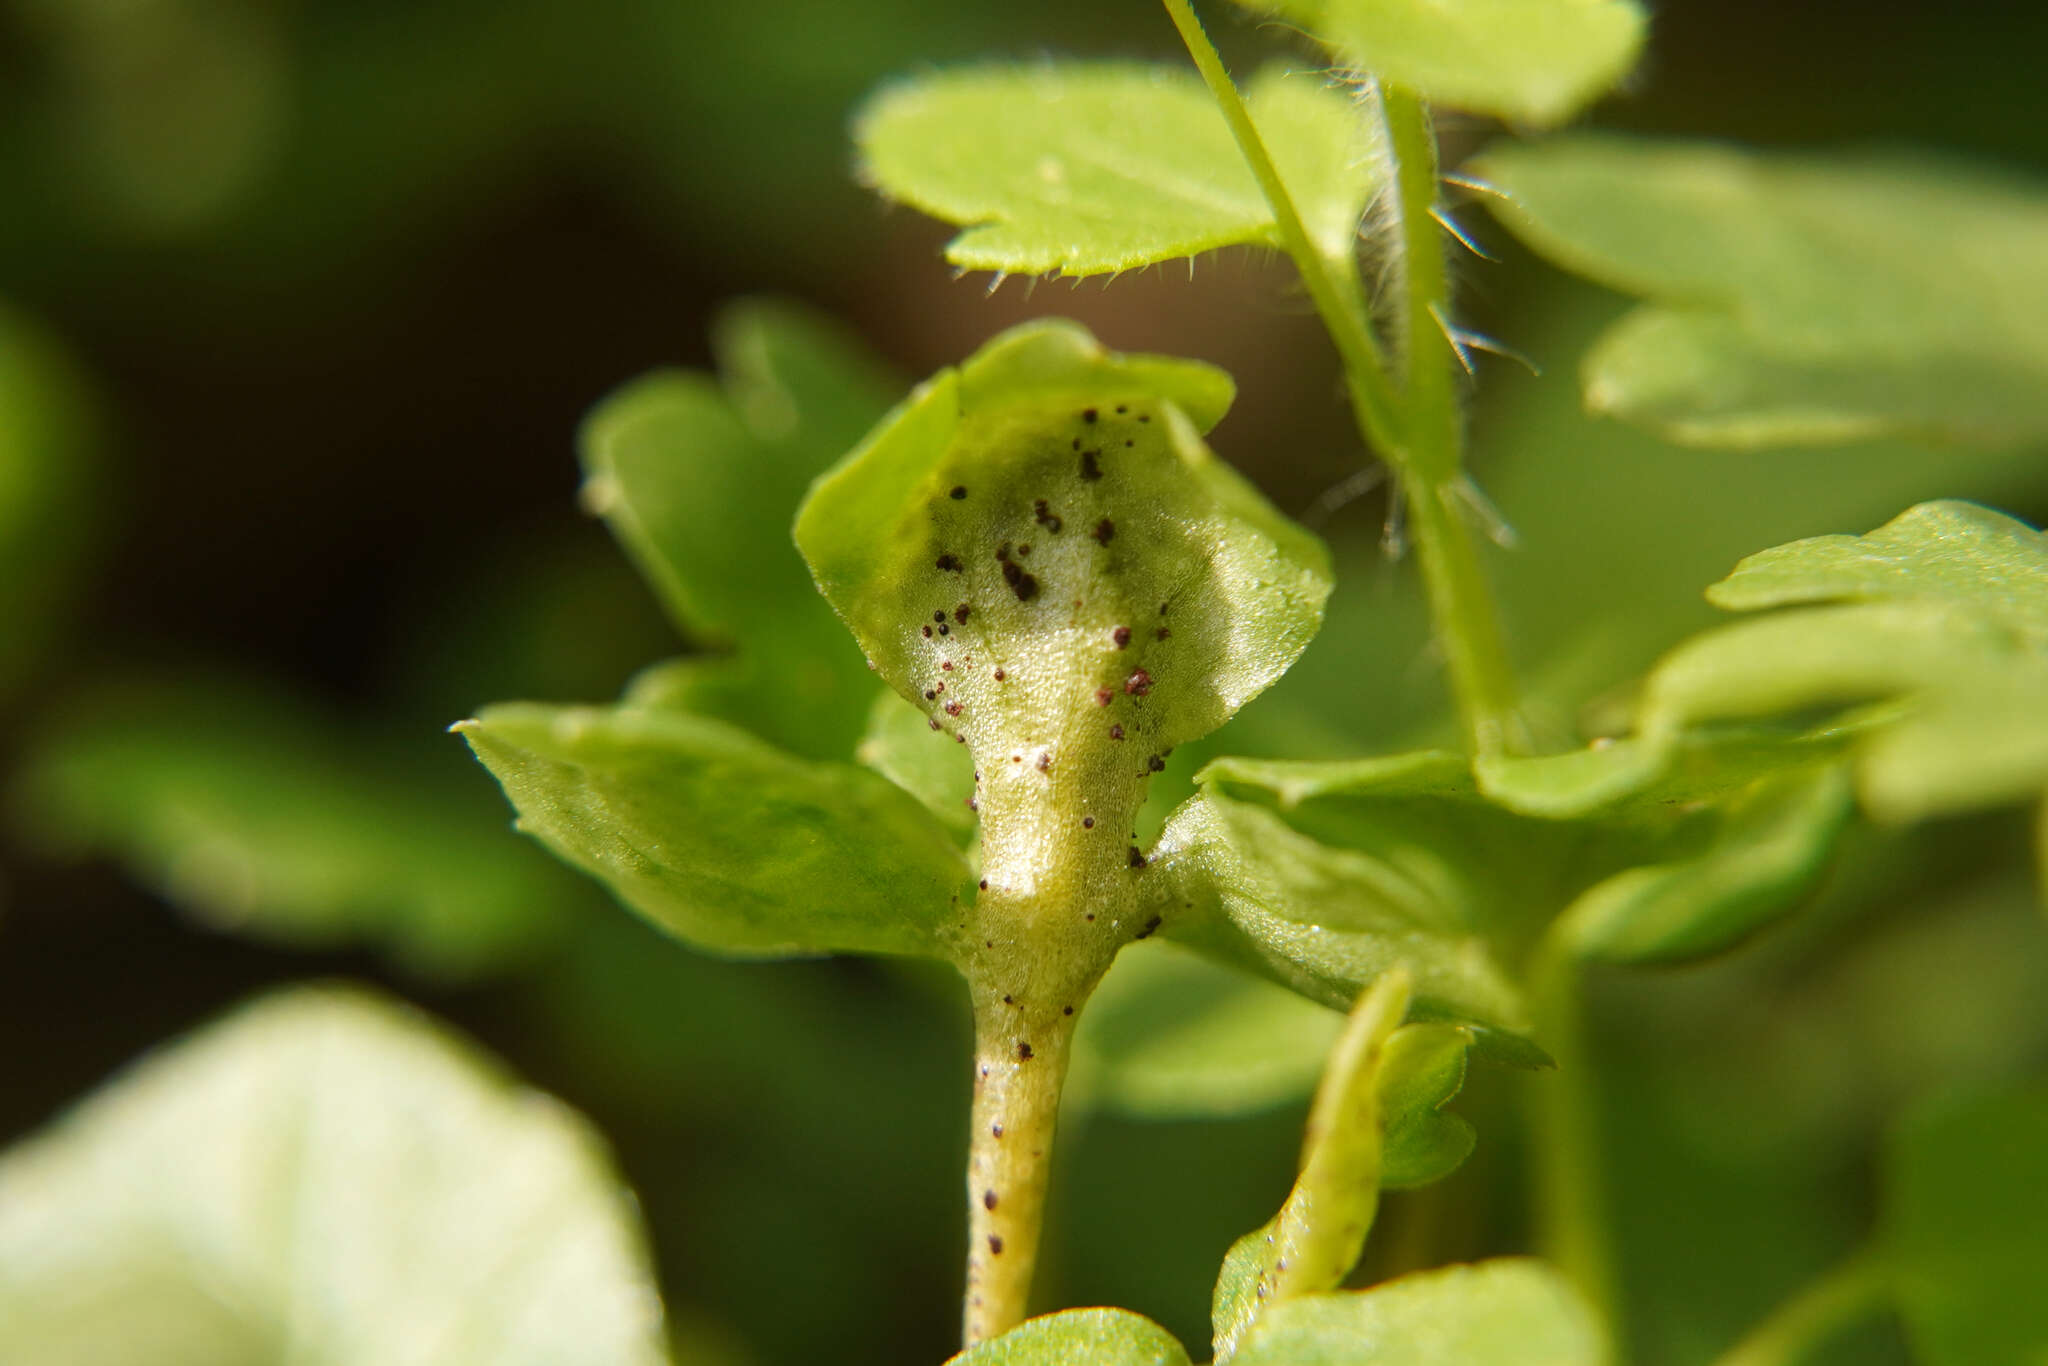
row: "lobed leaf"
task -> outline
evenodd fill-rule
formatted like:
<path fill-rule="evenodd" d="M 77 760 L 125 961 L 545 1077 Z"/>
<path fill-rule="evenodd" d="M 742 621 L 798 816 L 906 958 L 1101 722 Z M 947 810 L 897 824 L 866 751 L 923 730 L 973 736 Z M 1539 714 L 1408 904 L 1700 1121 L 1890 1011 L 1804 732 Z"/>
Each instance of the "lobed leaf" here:
<path fill-rule="evenodd" d="M 884 89 L 861 111 L 855 133 L 866 177 L 886 194 L 966 230 L 946 247 L 947 260 L 962 268 L 1081 276 L 1117 272 L 1234 245 L 1279 246 L 1273 215 L 1208 91 L 1194 74 L 1181 68 L 1101 63 L 969 67 L 934 73 Z M 1292 76 L 1271 68 L 1249 83 L 1246 102 L 1314 240 L 1332 258 L 1350 260 L 1363 212 L 1377 185 L 1378 161 L 1348 97 L 1314 76 Z"/>
<path fill-rule="evenodd" d="M 1621 82 L 1633 68 L 1644 41 L 1647 16 L 1636 0 L 1239 0 L 1246 8 L 1287 18 L 1329 47 L 1344 64 L 1417 94 L 1431 103 L 1488 114 L 1539 128 L 1561 124 Z"/>
<path fill-rule="evenodd" d="M 1361 1292 L 1304 1296 L 1268 1309 L 1232 1360 L 1237 1366 L 1601 1366 L 1608 1359 L 1595 1319 L 1561 1276 L 1542 1264 L 1528 1259 L 1497 1259 L 1480 1263 L 1412 1274 Z"/>
<path fill-rule="evenodd" d="M 508 1081 L 467 1047 L 412 1012 L 353 992 L 306 988 L 269 997 L 138 1065 L 49 1129 L 0 1156 L 0 1336 L 13 1360 L 131 1366 L 272 1362 L 313 1353 L 326 1360 L 445 1366 L 651 1366 L 664 1360 L 661 1306 L 634 1209 L 593 1130 L 564 1106 Z"/>
<path fill-rule="evenodd" d="M 957 892 L 969 870 L 949 833 L 915 798 L 883 777 L 850 765 L 802 761 L 718 721 L 666 711 L 504 704 L 455 726 L 501 784 L 519 815 L 519 826 L 564 859 L 603 881 L 629 906 L 675 935 L 708 950 L 762 956 L 849 951 L 947 956 Z"/>
<path fill-rule="evenodd" d="M 1475 168 L 1503 192 L 1495 213 L 1524 243 L 1562 267 L 1648 301 L 1600 338 L 1583 364 L 1586 405 L 1688 443 L 1745 447 L 1852 440 L 1899 432 L 1979 444 L 2017 444 L 2048 434 L 2048 195 L 2018 180 L 1918 156 L 1873 153 L 1827 158 L 1756 153 L 1716 145 L 1585 134 L 1489 150 Z"/>
<path fill-rule="evenodd" d="M 1073 1309 L 1029 1319 L 1014 1328 L 950 1358 L 947 1366 L 1189 1366 L 1190 1360 L 1183 1346 L 1164 1328 L 1142 1315 L 1116 1308 Z"/>
<path fill-rule="evenodd" d="M 2048 1244 L 2048 1093 L 2035 1086 L 1951 1097 L 1923 1105 L 1906 1117 L 1892 1135 L 1886 1165 L 1884 1233 L 1900 1308 L 1916 1350 L 1932 1366 L 2014 1366 L 2048 1357 L 2048 1303 L 2039 1292 L 2040 1251 Z"/>
<path fill-rule="evenodd" d="M 1448 1176 L 1468 1158 L 1476 1146 L 1477 1133 L 1469 1122 L 1442 1109 L 1463 1089 L 1467 1055 L 1473 1044 L 1473 1033 L 1464 1027 L 1423 1023 L 1403 1026 L 1388 1039 L 1381 1062 L 1378 1096 L 1383 1126 L 1380 1184 L 1388 1189 L 1405 1189 L 1431 1184 Z"/>

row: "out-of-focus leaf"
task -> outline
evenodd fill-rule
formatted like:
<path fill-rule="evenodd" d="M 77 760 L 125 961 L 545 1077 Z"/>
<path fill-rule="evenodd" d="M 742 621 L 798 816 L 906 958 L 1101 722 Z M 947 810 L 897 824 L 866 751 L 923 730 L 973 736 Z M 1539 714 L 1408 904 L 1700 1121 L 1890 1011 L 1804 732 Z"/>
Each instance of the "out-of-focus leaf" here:
<path fill-rule="evenodd" d="M 1978 443 L 2018 443 L 2048 437 L 2048 194 L 2014 179 L 1918 157 L 1866 155 L 1828 159 L 1758 154 L 1721 146 L 1588 134 L 1492 149 L 1477 167 L 1503 193 L 1495 212 L 1527 244 L 1559 265 L 1648 301 L 1605 334 L 1585 360 L 1583 377 L 1588 408 L 1643 423 L 1676 440 L 1709 445 L 1756 446 L 1860 439 L 1896 431 Z"/>
<path fill-rule="evenodd" d="M 593 1130 L 561 1105 L 510 1082 L 468 1048 L 413 1013 L 348 991 L 300 990 L 265 999 L 135 1068 L 50 1129 L 0 1157 L 0 1337 L 11 1360 L 115 1366 L 192 1366 L 279 1361 L 310 1352 L 335 1361 L 493 1366 L 662 1363 L 661 1309 L 634 1211 Z"/>
<path fill-rule="evenodd" d="M 1675 860 L 1627 869 L 1590 888 L 1566 910 L 1568 940 L 1579 955 L 1624 963 L 1693 959 L 1724 949 L 1801 904 L 1817 885 L 1853 808 L 1849 782 L 1840 767 L 1830 767 L 1762 780 L 1729 806 L 1701 852 Z"/>
<path fill-rule="evenodd" d="M 883 775 L 923 802 L 944 825 L 964 836 L 974 830 L 975 818 L 971 803 L 975 789 L 974 761 L 964 748 L 933 727 L 923 712 L 885 688 L 877 693 L 866 730 L 854 754 L 858 762 Z"/>
<path fill-rule="evenodd" d="M 1088 1004 L 1077 1034 L 1068 1096 L 1142 1118 L 1173 1118 L 1240 1114 L 1299 1099 L 1311 1092 L 1344 1019 L 1336 1012 L 1161 940 L 1127 947 Z"/>
<path fill-rule="evenodd" d="M 1207 89 L 1191 71 L 1176 67 L 1071 63 L 952 69 L 888 87 L 868 104 L 855 129 L 867 177 L 885 193 L 966 230 L 947 246 L 947 259 L 961 268 L 1080 276 L 1116 272 L 1237 244 L 1280 245 L 1272 213 Z M 1380 165 L 1350 99 L 1315 76 L 1290 76 L 1274 68 L 1251 81 L 1247 104 L 1320 251 L 1347 262 Z"/>
<path fill-rule="evenodd" d="M 1241 1238 L 1228 1252 L 1212 1298 L 1212 1324 L 1216 1360 L 1225 1362 L 1265 1316 L 1285 1301 L 1334 1289 L 1357 1262 L 1377 1210 L 1383 1156 L 1382 1067 L 1387 1047 L 1409 1005 L 1409 980 L 1404 970 L 1394 969 L 1361 995 L 1332 1051 L 1307 1122 L 1300 1173 L 1280 1211 L 1265 1226 Z"/>
<path fill-rule="evenodd" d="M 2020 1366 L 2048 1358 L 2048 1300 L 2039 1293 L 2042 1250 L 2048 1246 L 2048 1092 L 2036 1087 L 1939 1100 L 1910 1113 L 1893 1134 L 1887 1165 L 1885 1233 L 1899 1302 L 1915 1346 L 1931 1366 Z"/>
<path fill-rule="evenodd" d="M 1401 1277 L 1366 1291 L 1308 1296 L 1278 1305 L 1266 1312 L 1232 1360 L 1238 1366 L 1601 1366 L 1607 1355 L 1594 1319 L 1563 1279 L 1541 1263 L 1524 1259 L 1499 1259 Z"/>
<path fill-rule="evenodd" d="M 26 836 L 57 855 L 112 857 L 141 882 L 211 927 L 304 948 L 368 942 L 413 970 L 442 977 L 471 976 L 532 958 L 560 929 L 580 890 L 547 860 L 506 845 L 497 812 L 456 763 L 441 769 L 399 748 L 364 742 L 340 724 L 269 690 L 239 683 L 184 681 L 110 686 L 80 696 L 44 722 L 13 781 L 9 802 Z"/>
<path fill-rule="evenodd" d="M 1284 671 L 1314 634 L 1330 584 L 1324 549 L 1209 451 L 1198 434 L 1220 418 L 1234 391 L 1226 375 L 1196 361 L 1109 353 L 1075 323 L 1049 319 L 1012 329 L 924 385 L 860 448 L 816 483 L 797 520 L 796 537 L 820 585 L 889 684 L 970 748 L 979 772 L 983 868 L 996 892 L 1042 884 L 1042 869 L 1065 866 L 1083 894 L 1125 874 L 1125 839 L 1150 778 L 1173 747 L 1211 731 Z"/>
<path fill-rule="evenodd" d="M 1297 830 L 1271 810 L 1231 799 L 1211 790 L 1194 797 L 1174 815 L 1155 850 L 1152 866 L 1165 875 L 1162 896 L 1174 898 L 1168 934 L 1205 952 L 1270 977 L 1313 1000 L 1334 1005 L 1399 965 L 1412 973 L 1419 1011 L 1518 1032 L 1525 1028 L 1524 1004 L 1486 945 L 1482 927 L 1462 920 L 1458 904 L 1389 862 L 1355 850 L 1324 844 Z"/>
<path fill-rule="evenodd" d="M 1167 1330 L 1144 1316 L 1116 1308 L 1074 1309 L 1030 1319 L 998 1337 L 986 1341 L 949 1359 L 949 1366 L 1190 1366 L 1185 1348 Z"/>
<path fill-rule="evenodd" d="M 1343 62 L 1437 104 L 1489 114 L 1532 126 L 1558 125 L 1618 84 L 1632 69 L 1645 37 L 1646 15 L 1636 0 L 1240 0 L 1247 8 L 1288 18 L 1331 47 Z"/>
<path fill-rule="evenodd" d="M 813 757 L 842 757 L 860 726 L 868 695 L 858 654 L 819 598 L 789 540 L 788 525 L 810 479 L 839 456 L 884 412 L 894 387 L 852 341 L 818 317 L 788 305 L 753 300 L 725 314 L 716 334 L 722 377 L 660 371 L 629 384 L 594 409 L 581 431 L 585 504 L 604 517 L 685 633 L 707 647 L 737 650 L 729 670 L 705 675 L 708 686 L 691 697 L 694 704 Z"/>
<path fill-rule="evenodd" d="M 1687 725 L 1894 699 L 1897 713 L 1869 725 L 1853 751 L 1861 800 L 1878 819 L 1901 821 L 2024 799 L 2048 789 L 2048 535 L 1973 504 L 1935 503 L 1913 508 L 1867 537 L 1825 537 L 1776 548 L 1746 560 L 1714 596 L 1737 607 L 1798 604 L 1792 609 L 1706 632 L 1665 657 L 1646 684 L 1640 726 L 1647 736 L 1668 737 Z"/>
<path fill-rule="evenodd" d="M 10 308 L 0 307 L 0 696 L 22 681 L 64 628 L 63 615 L 98 518 L 92 505 L 99 441 L 92 404 L 83 382 L 55 343 Z"/>
<path fill-rule="evenodd" d="M 948 832 L 914 797 L 880 776 L 852 765 L 804 762 L 716 720 L 658 710 L 504 704 L 456 727 L 500 782 L 519 815 L 519 826 L 566 860 L 604 881 L 622 901 L 679 937 L 711 951 L 760 956 L 849 951 L 946 956 L 957 894 L 968 868 Z"/>
<path fill-rule="evenodd" d="M 1397 1189 L 1419 1187 L 1442 1179 L 1461 1166 L 1476 1146 L 1477 1134 L 1469 1122 L 1442 1109 L 1461 1091 L 1466 1076 L 1466 1056 L 1473 1043 L 1471 1031 L 1460 1027 L 1425 1023 L 1404 1026 L 1389 1037 L 1381 1064 L 1379 1085 L 1383 1135 L 1380 1181 L 1383 1187 Z"/>

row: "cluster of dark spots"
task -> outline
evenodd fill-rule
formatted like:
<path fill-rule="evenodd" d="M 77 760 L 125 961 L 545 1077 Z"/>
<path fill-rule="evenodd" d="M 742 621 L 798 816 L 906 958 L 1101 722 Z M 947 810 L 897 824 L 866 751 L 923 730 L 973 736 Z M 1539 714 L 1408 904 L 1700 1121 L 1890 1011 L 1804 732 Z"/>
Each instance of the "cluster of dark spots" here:
<path fill-rule="evenodd" d="M 965 486 L 959 486 L 955 485 L 950 491 L 949 496 L 954 500 L 963 500 L 968 496 L 968 491 Z"/>
<path fill-rule="evenodd" d="M 1081 415 L 1083 421 L 1089 423 L 1095 423 L 1098 419 L 1099 414 L 1097 409 L 1093 408 L 1084 409 Z"/>
<path fill-rule="evenodd" d="M 1112 690 L 1108 688 L 1099 688 L 1095 691 L 1094 698 L 1095 703 L 1099 708 L 1108 706 L 1113 696 Z"/>
<path fill-rule="evenodd" d="M 951 553 L 941 553 L 935 561 L 935 567 L 941 571 L 956 572 L 962 572 L 964 567 L 962 561 L 955 555 Z"/>
<path fill-rule="evenodd" d="M 1000 1236 L 990 1234 L 987 1241 L 991 1255 L 1000 1255 L 1003 1250 L 1003 1241 Z"/>
<path fill-rule="evenodd" d="M 1149 918 L 1144 927 L 1136 934 L 1135 939 L 1142 940 L 1147 938 L 1156 931 L 1162 922 L 1162 916 L 1155 914 Z M 1133 866 L 1142 866 L 1141 863 Z"/>
<path fill-rule="evenodd" d="M 1098 462 L 1099 450 L 1083 451 L 1079 469 L 1080 478 L 1091 481 L 1099 480 L 1103 475 Z"/>
<path fill-rule="evenodd" d="M 1022 569 L 1011 557 L 1011 545 L 1006 542 L 997 552 L 995 557 L 1001 565 L 1004 579 L 1020 602 L 1032 600 L 1039 593 L 1039 584 L 1036 578 Z"/>
<path fill-rule="evenodd" d="M 1084 829 L 1092 829 L 1096 823 L 1092 816 L 1084 816 L 1081 823 Z"/>
<path fill-rule="evenodd" d="M 1170 638 L 1172 633 L 1170 629 L 1165 627 L 1158 627 L 1155 632 L 1155 640 L 1164 641 Z"/>
<path fill-rule="evenodd" d="M 1035 522 L 1039 525 L 1045 526 L 1052 534 L 1059 534 L 1064 523 L 1058 515 L 1050 512 L 1047 499 L 1036 499 L 1034 503 Z"/>
<path fill-rule="evenodd" d="M 1141 668 L 1134 671 L 1124 682 L 1124 691 L 1128 694 L 1141 697 L 1148 695 L 1152 687 L 1153 680 L 1147 671 Z"/>
<path fill-rule="evenodd" d="M 1041 772 L 1049 771 L 1052 764 L 1052 758 L 1049 752 L 1041 752 L 1036 761 L 1036 768 Z"/>
<path fill-rule="evenodd" d="M 1017 1055 L 1020 1060 L 1027 1061 L 1033 1059 L 1034 1053 L 1031 1045 L 1026 1041 L 1020 1041 L 1017 1046 Z"/>
<path fill-rule="evenodd" d="M 1161 755 L 1155 754 L 1148 758 L 1148 770 L 1153 773 L 1164 771 L 1165 763 Z"/>
<path fill-rule="evenodd" d="M 946 704 L 944 709 L 948 715 L 956 717 L 960 715 L 963 709 L 959 702 L 950 702 Z"/>
<path fill-rule="evenodd" d="M 1128 850 L 1128 863 L 1131 868 L 1144 868 L 1147 864 L 1147 860 L 1140 850 L 1133 844 Z"/>
<path fill-rule="evenodd" d="M 992 676 L 995 681 L 1003 681 L 1006 676 L 1005 671 L 1001 668 L 997 668 L 993 670 Z"/>
<path fill-rule="evenodd" d="M 985 1209 L 991 1211 L 995 1210 L 999 1202 L 997 1191 L 990 1189 L 983 1192 L 982 1202 Z"/>
<path fill-rule="evenodd" d="M 1091 534 L 1098 543 L 1106 546 L 1114 538 L 1115 530 L 1113 522 L 1110 518 L 1104 517 L 1094 527 Z"/>
<path fill-rule="evenodd" d="M 955 624 L 964 625 L 971 614 L 971 606 L 965 602 L 961 602 L 955 608 L 953 613 Z"/>
<path fill-rule="evenodd" d="M 1110 730 L 1110 739 L 1120 741 L 1125 738 L 1124 727 L 1120 724 L 1113 724 Z"/>
<path fill-rule="evenodd" d="M 1127 626 L 1116 626 L 1112 632 L 1112 639 L 1116 647 L 1120 649 L 1125 648 L 1129 645 L 1132 636 L 1131 629 Z"/>

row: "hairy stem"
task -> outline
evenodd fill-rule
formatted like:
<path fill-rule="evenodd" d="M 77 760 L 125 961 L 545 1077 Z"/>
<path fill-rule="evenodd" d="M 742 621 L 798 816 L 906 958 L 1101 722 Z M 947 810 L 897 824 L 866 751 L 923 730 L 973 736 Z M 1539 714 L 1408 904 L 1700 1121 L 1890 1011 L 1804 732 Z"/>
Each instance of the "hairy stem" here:
<path fill-rule="evenodd" d="M 1019 1009 L 1015 1001 L 978 986 L 974 990 L 976 1059 L 967 1177 L 970 1216 L 963 1337 L 968 1346 L 1006 1331 L 1025 1318 L 1040 1239 L 1060 1094 L 1066 1073 L 1076 1016 L 1063 1008 Z"/>
<path fill-rule="evenodd" d="M 1463 432 L 1452 369 L 1463 364 L 1446 331 L 1451 308 L 1443 231 L 1433 215 L 1438 185 L 1437 150 L 1427 111 L 1411 92 L 1382 86 L 1379 96 L 1394 167 L 1401 275 L 1399 323 L 1404 363 L 1404 413 L 1408 444 L 1400 473 L 1435 626 L 1469 741 L 1479 755 L 1501 754 L 1517 740 L 1513 682 L 1497 611 L 1459 491 L 1463 456 Z"/>
<path fill-rule="evenodd" d="M 1890 1273 L 1880 1258 L 1865 1251 L 1834 1268 L 1774 1310 L 1732 1349 L 1715 1360 L 1714 1366 L 1793 1366 L 1845 1327 L 1880 1308 L 1890 1291 Z"/>
<path fill-rule="evenodd" d="M 1458 358 L 1443 330 L 1450 302 L 1441 231 L 1431 214 L 1438 182 L 1435 143 L 1426 112 L 1412 94 L 1396 90 L 1382 91 L 1388 152 L 1394 176 L 1402 282 L 1398 327 L 1405 363 L 1404 388 L 1396 391 L 1356 280 L 1355 259 L 1332 260 L 1318 250 L 1217 51 L 1186 0 L 1162 0 L 1275 216 L 1277 232 L 1340 355 L 1360 438 L 1394 470 L 1405 498 L 1433 619 L 1470 746 L 1479 754 L 1501 753 L 1516 742 L 1514 689 L 1496 606 L 1488 588 L 1469 520 L 1461 507 L 1462 428 L 1451 371 Z"/>
<path fill-rule="evenodd" d="M 1600 1166 L 1596 1085 L 1586 1044 L 1581 975 L 1583 970 L 1554 927 L 1532 963 L 1531 990 L 1539 1042 L 1554 1056 L 1558 1070 L 1527 1079 L 1532 1126 L 1536 1140 L 1534 1196 L 1538 1247 L 1578 1288 L 1603 1322 L 1612 1341 L 1621 1340 L 1615 1266 Z"/>

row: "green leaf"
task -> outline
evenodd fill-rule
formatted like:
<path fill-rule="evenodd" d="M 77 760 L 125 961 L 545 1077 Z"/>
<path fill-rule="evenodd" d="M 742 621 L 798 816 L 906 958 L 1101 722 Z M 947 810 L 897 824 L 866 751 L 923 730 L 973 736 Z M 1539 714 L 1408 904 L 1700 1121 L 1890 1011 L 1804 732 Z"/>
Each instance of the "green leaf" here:
<path fill-rule="evenodd" d="M 1308 1296 L 1272 1307 L 1232 1359 L 1236 1366 L 1602 1366 L 1607 1355 L 1593 1317 L 1561 1277 L 1540 1263 L 1523 1259 L 1500 1259 L 1414 1274 L 1360 1292 Z"/>
<path fill-rule="evenodd" d="M 1086 275 L 1116 272 L 1235 245 L 1279 246 L 1273 215 L 1208 91 L 1193 73 L 1177 67 L 1065 63 L 953 69 L 890 86 L 870 101 L 855 126 L 865 174 L 883 193 L 967 230 L 949 244 L 945 256 L 958 267 L 1016 273 Z M 1293 76 L 1271 69 L 1253 79 L 1247 105 L 1289 187 L 1311 236 L 1326 255 L 1349 261 L 1380 164 L 1349 98 L 1314 75 Z"/>
<path fill-rule="evenodd" d="M 1343 62 L 1388 83 L 1411 90 L 1431 103 L 1498 116 L 1522 124 L 1545 127 L 1562 123 L 1621 82 L 1634 65 L 1644 40 L 1646 15 L 1636 0 L 1240 0 L 1247 8 L 1291 19 L 1332 49 Z"/>
<path fill-rule="evenodd" d="M 964 838 L 975 830 L 973 759 L 964 748 L 933 727 L 923 712 L 885 688 L 877 692 L 866 730 L 854 754 L 858 762 L 889 779 L 922 802 L 941 823 Z"/>
<path fill-rule="evenodd" d="M 1296 1100 L 1311 1093 L 1344 1017 L 1271 984 L 1221 966 L 1176 945 L 1156 940 L 1126 948 L 1091 999 L 1077 1032 L 1074 1069 L 1068 1085 L 1068 1104 L 1079 1100 L 1141 1118 L 1171 1119 L 1241 1114 Z"/>
<path fill-rule="evenodd" d="M 1715 145 L 1589 134 L 1493 149 L 1475 168 L 1503 192 L 1495 213 L 1532 248 L 1560 266 L 1648 301 L 1604 335 L 1583 364 L 1587 407 L 1644 424 L 1677 441 L 1743 447 L 1852 440 L 1898 431 L 1972 443 L 2018 443 L 2048 437 L 2048 313 L 2025 303 L 2048 295 L 2048 195 L 2014 179 L 1916 156 L 1870 154 L 1829 158 L 1761 154 Z"/>
<path fill-rule="evenodd" d="M 885 410 L 894 386 L 857 345 L 825 321 L 787 305 L 753 300 L 724 315 L 715 334 L 723 377 L 667 370 L 639 378 L 599 404 L 580 431 L 586 506 L 603 516 L 685 634 L 701 645 L 738 653 L 697 677 L 685 701 L 813 757 L 842 757 L 861 726 L 869 693 L 859 659 L 821 601 L 788 537 L 788 524 L 809 480 L 846 450 Z"/>
<path fill-rule="evenodd" d="M 1144 1316 L 1116 1308 L 1072 1309 L 1028 1320 L 1000 1336 L 981 1343 L 949 1359 L 949 1366 L 1190 1366 L 1185 1348 L 1164 1328 Z"/>
<path fill-rule="evenodd" d="M 1462 1090 L 1466 1074 L 1466 1057 L 1474 1042 L 1471 1030 L 1461 1027 L 1427 1023 L 1404 1026 L 1389 1037 L 1381 1063 L 1379 1086 L 1383 1130 L 1380 1183 L 1391 1190 L 1419 1187 L 1442 1179 L 1460 1167 L 1476 1146 L 1477 1134 L 1469 1122 L 1442 1109 Z"/>
<path fill-rule="evenodd" d="M 1886 1167 L 1885 1233 L 1901 1309 L 1917 1352 L 1932 1366 L 2018 1366 L 2048 1358 L 2048 1299 L 2040 1294 L 2041 1250 L 2048 1245 L 2048 1092 L 2037 1087 L 1951 1098 L 1922 1106 L 1907 1116 L 1892 1135 Z"/>
<path fill-rule="evenodd" d="M 801 761 L 718 721 L 667 711 L 505 704 L 455 726 L 502 785 L 519 815 L 519 825 L 567 861 L 604 881 L 625 903 L 680 938 L 712 951 L 759 956 L 848 951 L 944 956 L 967 866 L 946 831 L 915 798 L 877 774 L 849 765 Z"/>
<path fill-rule="evenodd" d="M 1387 1047 L 1409 1005 L 1409 982 L 1405 970 L 1394 969 L 1360 996 L 1330 1057 L 1307 1122 L 1300 1173 L 1280 1211 L 1268 1224 L 1239 1240 L 1227 1255 L 1211 1304 L 1216 1360 L 1225 1361 L 1270 1312 L 1287 1300 L 1335 1288 L 1356 1263 L 1377 1210 L 1383 1150 L 1382 1065 Z"/>
<path fill-rule="evenodd" d="M 1661 661 L 1645 688 L 1640 727 L 1647 736 L 1667 736 L 1703 722 L 1894 700 L 1895 712 L 1867 719 L 1853 753 L 1861 802 L 1880 820 L 1900 821 L 2029 798 L 2048 788 L 2048 537 L 1989 509 L 1937 502 L 1914 508 L 1867 537 L 1822 537 L 1777 548 L 1747 560 L 1713 595 L 1725 604 L 1743 607 L 1795 604 L 1791 609 L 1704 633 Z"/>
<path fill-rule="evenodd" d="M 449 978 L 472 976 L 530 960 L 556 937 L 582 890 L 548 860 L 506 845 L 498 810 L 449 753 L 445 766 L 363 734 L 266 687 L 239 681 L 192 679 L 104 686 L 83 693 L 42 721 L 11 785 L 10 806 L 27 837 L 58 857 L 112 857 L 133 877 L 211 928 L 308 949 L 365 943 L 381 947 L 414 972 Z"/>
<path fill-rule="evenodd" d="M 55 1125 L 0 1157 L 0 1336 L 12 1360 L 120 1366 L 250 1366 L 314 1354 L 325 1360 L 447 1366 L 662 1363 L 661 1310 L 634 1209 L 593 1130 L 564 1106 L 505 1079 L 494 1066 L 413 1012 L 352 992 L 312 989 L 275 995 L 144 1061 Z"/>
<path fill-rule="evenodd" d="M 1491 956 L 1480 926 L 1463 920 L 1459 905 L 1407 869 L 1360 851 L 1324 844 L 1295 829 L 1276 813 L 1209 790 L 1176 811 L 1153 854 L 1153 867 L 1166 874 L 1163 895 L 1178 901 L 1168 934 L 1215 957 L 1273 978 L 1310 999 L 1335 1006 L 1398 964 L 1413 974 L 1418 1011 L 1520 1031 L 1527 1022 L 1519 993 Z"/>
<path fill-rule="evenodd" d="M 1818 884 L 1852 809 L 1849 781 L 1839 766 L 1762 780 L 1728 807 L 1702 852 L 1670 861 L 1627 869 L 1590 888 L 1566 912 L 1566 939 L 1580 956 L 1623 962 L 1686 960 L 1721 951 L 1802 904 Z"/>

